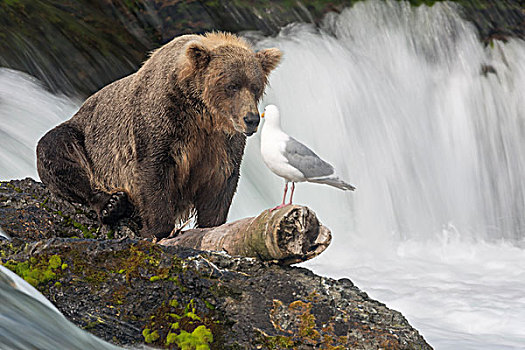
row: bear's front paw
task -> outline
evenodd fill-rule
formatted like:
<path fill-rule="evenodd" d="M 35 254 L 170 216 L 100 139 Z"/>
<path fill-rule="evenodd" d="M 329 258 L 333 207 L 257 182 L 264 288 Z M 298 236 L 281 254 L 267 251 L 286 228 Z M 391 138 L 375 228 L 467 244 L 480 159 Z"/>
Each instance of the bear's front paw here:
<path fill-rule="evenodd" d="M 120 191 L 112 194 L 107 202 L 100 212 L 100 216 L 102 223 L 111 225 L 116 223 L 121 218 L 130 216 L 132 213 L 132 205 L 130 201 L 126 192 Z"/>

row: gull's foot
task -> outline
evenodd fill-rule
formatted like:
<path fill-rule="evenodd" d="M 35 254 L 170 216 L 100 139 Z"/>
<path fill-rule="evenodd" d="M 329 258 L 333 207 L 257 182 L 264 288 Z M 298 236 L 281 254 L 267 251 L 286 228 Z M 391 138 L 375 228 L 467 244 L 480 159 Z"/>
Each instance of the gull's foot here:
<path fill-rule="evenodd" d="M 121 218 L 130 216 L 132 213 L 132 205 L 130 201 L 126 192 L 120 191 L 112 194 L 107 202 L 100 212 L 100 216 L 102 223 L 111 225 L 116 223 Z"/>
<path fill-rule="evenodd" d="M 287 206 L 291 204 L 282 204 L 280 205 L 279 205 L 271 209 L 269 209 L 269 212 L 274 212 L 272 211 L 277 210 Z"/>

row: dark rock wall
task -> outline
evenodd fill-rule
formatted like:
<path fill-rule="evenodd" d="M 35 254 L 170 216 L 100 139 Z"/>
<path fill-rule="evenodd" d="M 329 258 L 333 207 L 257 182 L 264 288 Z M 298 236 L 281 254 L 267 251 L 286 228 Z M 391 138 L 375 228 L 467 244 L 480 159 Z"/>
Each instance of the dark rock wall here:
<path fill-rule="evenodd" d="M 222 30 L 236 32 L 255 29 L 266 35 L 275 33 L 285 24 L 298 21 L 317 23 L 328 11 L 339 11 L 348 6 L 352 6 L 357 0 L 314 0 L 292 1 L 257 0 L 184 0 L 75 0 L 8 0 L 0 2 L 0 66 L 8 67 L 29 73 L 45 83 L 51 90 L 85 97 L 109 83 L 136 70 L 147 56 L 149 51 L 165 43 L 175 36 L 188 33 L 199 33 L 212 30 Z M 495 39 L 504 40 L 509 36 L 525 37 L 525 14 L 523 0 L 456 0 L 463 8 L 465 18 L 473 22 L 480 32 L 480 39 L 488 43 Z M 413 6 L 432 5 L 435 0 L 409 0 Z"/>
<path fill-rule="evenodd" d="M 45 83 L 53 91 L 58 91 L 71 95 L 87 96 L 107 84 L 136 70 L 146 58 L 149 51 L 165 43 L 177 35 L 215 30 L 239 31 L 244 30 L 261 30 L 266 33 L 275 32 L 280 26 L 293 21 L 309 21 L 319 17 L 328 10 L 342 8 L 341 1 L 317 2 L 305 0 L 305 4 L 273 1 L 208 1 L 114 0 L 10 0 L 0 2 L 0 65 L 29 73 Z"/>

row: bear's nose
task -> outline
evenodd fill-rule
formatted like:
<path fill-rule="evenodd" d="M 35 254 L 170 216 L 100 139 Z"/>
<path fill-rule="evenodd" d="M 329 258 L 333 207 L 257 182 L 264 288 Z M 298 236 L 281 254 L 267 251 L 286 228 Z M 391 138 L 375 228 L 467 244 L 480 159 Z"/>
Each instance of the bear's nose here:
<path fill-rule="evenodd" d="M 243 118 L 246 125 L 246 133 L 248 134 L 252 134 L 256 131 L 260 121 L 260 117 L 258 113 L 249 113 Z"/>

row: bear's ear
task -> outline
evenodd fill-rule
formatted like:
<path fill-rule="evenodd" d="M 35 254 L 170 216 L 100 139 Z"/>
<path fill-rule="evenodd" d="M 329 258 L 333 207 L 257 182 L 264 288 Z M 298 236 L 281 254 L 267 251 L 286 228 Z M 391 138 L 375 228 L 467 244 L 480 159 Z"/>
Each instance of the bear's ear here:
<path fill-rule="evenodd" d="M 281 59 L 283 53 L 279 49 L 275 48 L 271 48 L 263 50 L 256 52 L 256 56 L 259 60 L 266 75 L 267 75 L 277 66 Z"/>
<path fill-rule="evenodd" d="M 202 69 L 207 66 L 211 58 L 211 56 L 209 52 L 204 46 L 199 43 L 191 43 L 186 50 L 186 54 L 193 66 L 198 69 Z"/>

